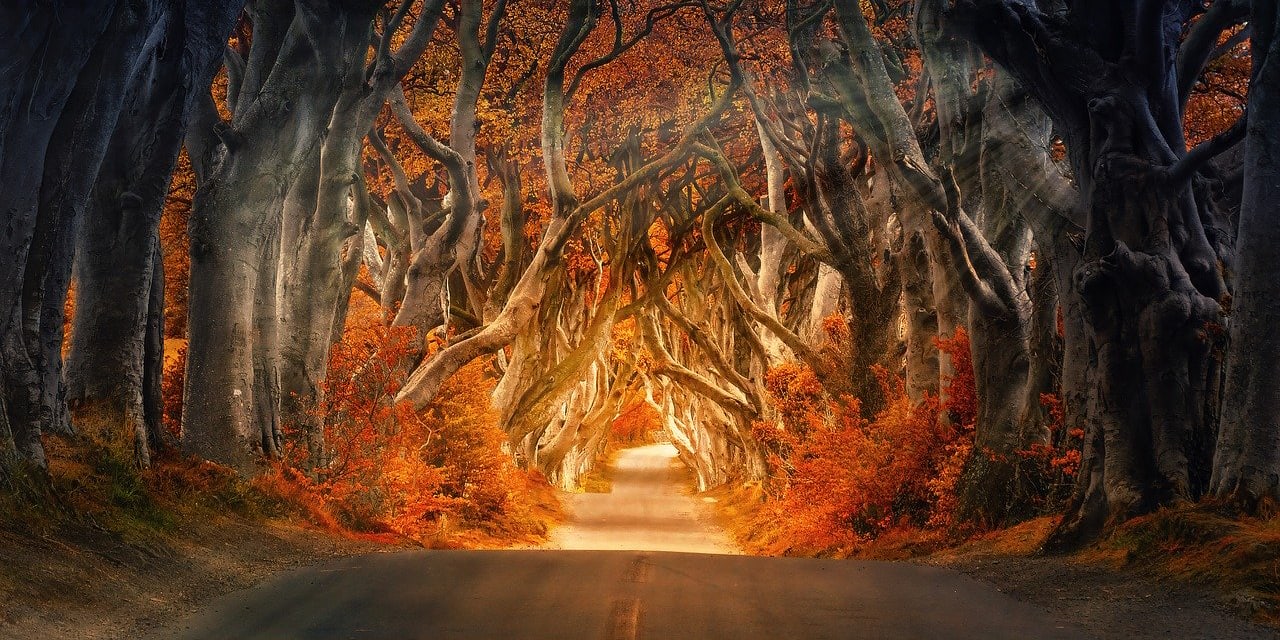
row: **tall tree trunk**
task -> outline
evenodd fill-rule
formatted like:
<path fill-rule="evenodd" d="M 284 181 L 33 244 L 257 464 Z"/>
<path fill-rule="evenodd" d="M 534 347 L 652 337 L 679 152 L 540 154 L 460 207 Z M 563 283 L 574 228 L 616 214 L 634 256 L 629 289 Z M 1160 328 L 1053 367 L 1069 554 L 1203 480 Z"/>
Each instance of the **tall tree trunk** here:
<path fill-rule="evenodd" d="M 277 270 L 279 265 L 281 216 L 287 192 L 322 139 L 347 74 L 361 72 L 369 42 L 373 4 L 358 3 L 342 9 L 309 0 L 299 0 L 295 6 L 272 5 L 258 9 L 254 44 L 231 122 L 216 125 L 224 147 L 197 189 L 190 225 L 192 257 L 189 311 L 190 342 L 184 392 L 183 447 L 207 459 L 248 471 L 260 455 L 277 455 L 280 446 Z"/>
<path fill-rule="evenodd" d="M 362 142 L 398 83 L 423 53 L 439 21 L 443 0 L 425 2 L 409 35 L 395 51 L 379 45 L 373 65 L 368 71 L 354 66 L 342 79 L 341 92 L 329 118 L 322 142 L 317 145 L 292 186 L 284 208 L 279 296 L 280 373 L 282 421 L 306 434 L 314 461 L 321 458 L 322 436 L 315 412 L 327 374 L 330 346 L 341 332 L 355 271 L 344 257 L 344 246 L 364 228 L 367 192 L 363 181 Z M 352 52 L 351 59 L 362 61 L 361 52 Z M 383 44 L 390 43 L 386 33 Z"/>
<path fill-rule="evenodd" d="M 1254 511 L 1262 504 L 1280 500 L 1280 381 L 1280 338 L 1275 333 L 1280 324 L 1280 219 L 1280 107 L 1280 5 L 1275 0 L 1253 0 L 1253 75 L 1249 91 L 1248 134 L 1245 145 L 1244 189 L 1237 236 L 1234 295 L 1231 303 L 1230 348 L 1226 369 L 1223 410 L 1214 463 L 1211 492 L 1247 511 Z"/>
<path fill-rule="evenodd" d="M 1216 401 L 1209 392 L 1218 367 L 1215 330 L 1221 311 L 1219 301 L 1226 293 L 1215 248 L 1208 240 L 1213 218 L 1191 180 L 1206 154 L 1188 153 L 1182 134 L 1182 111 L 1174 55 L 1192 4 L 1169 5 L 1164 13 L 1135 16 L 1117 5 L 1086 3 L 1050 18 L 1021 3 L 985 0 L 961 4 L 971 35 L 1039 100 L 1065 141 L 1087 219 L 1083 257 L 1074 274 L 1073 292 L 1081 300 L 1093 355 L 1091 371 L 1094 380 L 1080 481 L 1067 514 L 1049 546 L 1067 547 L 1098 534 L 1105 526 L 1162 505 L 1198 498 L 1208 487 L 1209 453 Z M 1105 19 L 1118 26 L 1109 32 L 1074 28 Z M 1074 78 L 1100 78 L 1082 85 Z"/>
<path fill-rule="evenodd" d="M 906 393 L 913 402 L 920 402 L 927 395 L 938 395 L 941 380 L 940 355 L 935 342 L 939 336 L 938 327 L 939 317 L 933 305 L 932 265 L 928 256 L 923 237 L 918 233 L 911 232 L 908 236 L 897 257 L 899 271 L 902 275 L 903 287 L 901 307 L 906 326 L 905 345 L 905 371 L 904 378 Z"/>
<path fill-rule="evenodd" d="M 182 10 L 155 3 L 122 3 L 109 10 L 108 3 L 97 3 L 80 16 L 77 9 L 18 9 L 26 13 L 3 21 L 22 31 L 4 39 L 13 49 L 4 66 L 3 148 L 5 193 L 0 202 L 11 215 L 0 306 L 11 323 L 0 329 L 4 360 L 6 421 L 23 456 L 38 465 L 43 464 L 39 436 L 42 429 L 67 431 L 61 371 L 63 308 L 70 282 L 76 232 L 131 82 L 149 66 L 144 62 L 159 45 L 158 31 L 186 17 Z M 180 120 L 158 126 L 181 126 Z"/>
<path fill-rule="evenodd" d="M 113 21 L 114 5 L 97 2 L 91 6 L 68 9 L 69 13 L 52 7 L 42 9 L 14 6 L 0 10 L 0 42 L 6 62 L 0 68 L 0 95 L 4 99 L 0 114 L 0 180 L 6 187 L 0 191 L 0 209 L 5 210 L 7 232 L 0 241 L 3 257 L 0 278 L 0 367 L 3 378 L 3 417 L 6 452 L 0 474 L 11 472 L 10 455 L 42 469 L 46 463 L 41 437 L 41 378 L 39 349 L 31 351 L 27 284 L 46 269 L 35 244 L 38 227 L 50 225 L 42 208 L 42 181 L 49 176 L 45 166 L 65 156 L 63 130 L 71 129 L 77 108 L 71 100 L 78 79 L 99 42 Z M 39 273 L 28 275 L 34 251 Z M 39 324 L 35 325 L 35 347 L 39 346 Z M 76 92 L 76 99 L 83 100 L 85 96 Z"/>
<path fill-rule="evenodd" d="M 134 77 L 127 106 L 118 121 L 92 193 L 84 227 L 78 237 L 76 268 L 77 300 L 66 374 L 68 398 L 78 426 L 110 442 L 126 439 L 139 466 L 149 464 L 151 453 L 164 443 L 160 422 L 161 407 L 158 386 L 163 366 L 163 333 L 155 319 L 163 317 L 163 280 L 159 252 L 158 224 L 194 97 L 208 86 L 241 3 L 223 2 L 202 11 L 176 12 L 168 18 L 166 43 Z"/>

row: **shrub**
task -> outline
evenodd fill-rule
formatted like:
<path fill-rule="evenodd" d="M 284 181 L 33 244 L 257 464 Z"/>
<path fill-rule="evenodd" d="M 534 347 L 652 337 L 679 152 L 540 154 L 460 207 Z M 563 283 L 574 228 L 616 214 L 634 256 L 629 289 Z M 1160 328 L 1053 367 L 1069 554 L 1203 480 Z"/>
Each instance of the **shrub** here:
<path fill-rule="evenodd" d="M 464 368 L 444 383 L 434 402 L 420 412 L 393 403 L 420 343 L 412 328 L 387 328 L 374 320 L 349 326 L 342 342 L 334 346 L 313 421 L 324 437 L 310 437 L 305 428 L 286 426 L 285 458 L 259 482 L 261 487 L 312 520 L 324 525 L 328 513 L 342 525 L 366 531 L 389 531 L 434 544 L 463 528 L 486 528 L 501 520 L 507 528 L 514 513 L 530 511 L 520 494 L 530 480 L 514 468 L 502 449 L 505 438 L 488 403 L 494 381 L 486 376 L 483 363 L 477 362 Z"/>
<path fill-rule="evenodd" d="M 972 445 L 973 419 L 976 412 L 967 338 L 962 331 L 938 345 L 952 355 L 956 373 L 947 385 L 947 403 L 930 396 L 917 404 L 907 397 L 902 379 L 886 371 L 877 370 L 886 405 L 871 421 L 862 417 L 858 400 L 847 396 L 837 399 L 826 396 L 811 369 L 793 363 L 769 371 L 765 383 L 780 417 L 779 424 L 757 423 L 753 431 L 769 452 L 770 468 L 782 486 L 775 488 L 777 513 L 788 539 L 797 547 L 816 552 L 847 548 L 875 538 L 894 526 L 924 527 L 948 525 L 955 507 L 955 484 Z"/>

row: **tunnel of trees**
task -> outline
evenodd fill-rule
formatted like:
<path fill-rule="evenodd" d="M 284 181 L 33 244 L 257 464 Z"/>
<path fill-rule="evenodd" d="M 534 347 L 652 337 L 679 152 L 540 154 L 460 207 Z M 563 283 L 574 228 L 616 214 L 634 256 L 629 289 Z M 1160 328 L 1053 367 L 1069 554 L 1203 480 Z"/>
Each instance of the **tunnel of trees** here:
<path fill-rule="evenodd" d="M 1069 547 L 1157 507 L 1210 499 L 1250 513 L 1280 498 L 1280 63 L 1276 0 L 274 0 L 9 2 L 0 11 L 0 207 L 7 221 L 0 258 L 1 476 L 43 473 L 45 437 L 72 433 L 126 450 L 140 468 L 175 450 L 252 475 L 281 467 L 321 484 L 361 446 L 415 452 L 439 423 L 460 439 L 476 421 L 496 425 L 500 455 L 564 488 L 577 484 L 624 421 L 666 434 L 703 487 L 744 481 L 797 504 L 837 502 L 819 516 L 864 537 L 893 519 L 992 527 L 1054 510 L 1064 516 L 1050 543 Z"/>

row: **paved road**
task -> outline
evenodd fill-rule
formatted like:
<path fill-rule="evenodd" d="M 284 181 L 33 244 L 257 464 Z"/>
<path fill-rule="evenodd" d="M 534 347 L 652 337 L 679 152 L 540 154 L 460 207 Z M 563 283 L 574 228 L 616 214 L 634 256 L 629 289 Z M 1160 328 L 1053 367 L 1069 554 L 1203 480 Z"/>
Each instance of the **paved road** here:
<path fill-rule="evenodd" d="M 570 521 L 553 533 L 547 548 L 573 550 L 633 550 L 699 553 L 739 553 L 737 547 L 721 528 L 712 524 L 708 506 L 688 495 L 681 471 L 685 468 L 676 458 L 676 449 L 667 443 L 625 450 L 619 453 L 614 465 L 612 492 L 565 495 L 565 504 L 571 516 Z"/>
<path fill-rule="evenodd" d="M 289 573 L 260 586 L 230 596 L 158 637 L 276 639 L 303 638 L 627 640 L 644 639 L 893 639 L 938 638 L 976 639 L 1085 638 L 1086 634 L 962 574 L 939 568 L 896 563 L 749 557 L 710 553 L 679 553 L 665 550 L 727 550 L 726 537 L 698 517 L 701 502 L 681 494 L 666 451 L 651 448 L 622 455 L 612 494 L 574 497 L 575 520 L 554 537 L 560 546 L 635 550 L 422 551 L 362 556 Z"/>

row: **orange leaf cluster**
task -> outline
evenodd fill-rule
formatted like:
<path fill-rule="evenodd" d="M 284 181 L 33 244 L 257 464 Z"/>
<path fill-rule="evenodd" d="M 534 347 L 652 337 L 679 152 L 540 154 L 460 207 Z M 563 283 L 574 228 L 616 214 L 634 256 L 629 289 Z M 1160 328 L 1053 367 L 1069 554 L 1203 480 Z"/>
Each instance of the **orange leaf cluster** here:
<path fill-rule="evenodd" d="M 827 398 L 812 371 L 801 365 L 778 366 L 767 374 L 767 387 L 779 414 L 779 424 L 757 423 L 752 431 L 768 450 L 772 470 L 781 487 L 776 489 L 778 518 L 787 530 L 786 537 L 798 547 L 817 552 L 848 548 L 873 539 L 895 526 L 947 526 L 955 507 L 955 486 L 972 446 L 974 407 L 973 379 L 966 336 L 961 332 L 939 345 L 953 355 L 956 374 L 949 383 L 946 403 L 930 396 L 917 404 L 907 397 L 903 381 L 885 370 L 877 370 L 886 400 L 885 408 L 869 420 L 863 417 L 856 398 Z"/>
<path fill-rule="evenodd" d="M 624 409 L 613 422 L 611 426 L 611 434 L 614 445 L 623 447 L 639 445 L 652 440 L 652 435 L 662 429 L 661 417 L 654 408 L 645 402 L 635 402 Z"/>
<path fill-rule="evenodd" d="M 414 412 L 409 405 L 392 403 L 420 342 L 412 328 L 386 328 L 376 321 L 376 311 L 360 315 L 371 320 L 350 322 L 343 341 L 333 347 L 321 402 L 314 415 L 323 433 L 323 446 L 302 428 L 286 429 L 286 455 L 265 481 L 272 492 L 309 511 L 333 513 L 343 525 L 366 531 L 390 531 L 426 542 L 435 542 L 463 528 L 485 528 L 508 517 L 511 510 L 525 510 L 523 488 L 527 481 L 502 451 L 505 438 L 488 403 L 493 381 L 487 377 L 482 363 L 473 363 L 448 380 L 435 401 L 422 412 Z"/>

